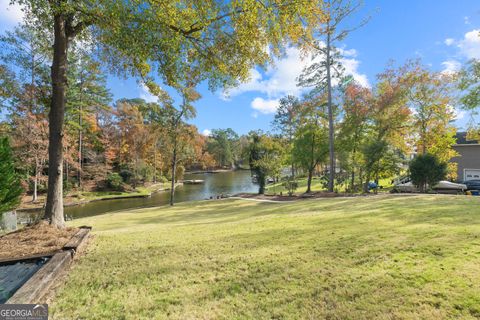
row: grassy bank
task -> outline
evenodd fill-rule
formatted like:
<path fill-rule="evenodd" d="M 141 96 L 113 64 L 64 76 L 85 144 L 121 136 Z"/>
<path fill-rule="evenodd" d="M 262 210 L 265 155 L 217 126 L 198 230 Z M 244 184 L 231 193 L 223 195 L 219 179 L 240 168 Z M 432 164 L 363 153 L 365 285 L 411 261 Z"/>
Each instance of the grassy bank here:
<path fill-rule="evenodd" d="M 170 181 L 165 183 L 158 183 L 147 186 L 138 187 L 134 190 L 130 191 L 75 191 L 67 193 L 64 197 L 64 204 L 67 206 L 71 206 L 85 203 L 95 201 L 114 199 L 141 197 L 149 197 L 153 192 L 157 192 L 165 190 L 169 190 L 171 186 Z M 38 198 L 37 202 L 33 203 L 31 201 L 31 196 L 25 196 L 18 210 L 33 209 L 41 209 L 46 200 L 46 194 L 41 194 Z"/>
<path fill-rule="evenodd" d="M 313 200 L 291 203 L 263 203 L 239 200 L 209 201 L 186 203 L 175 206 L 135 210 L 76 220 L 75 225 L 92 225 L 95 237 L 87 253 L 74 265 L 66 283 L 51 305 L 54 319 L 213 319 L 267 319 L 313 319 L 440 319 L 453 318 L 472 319 L 480 317 L 480 198 L 452 196 L 384 196 Z"/>
<path fill-rule="evenodd" d="M 271 184 L 266 187 L 266 194 L 278 194 L 281 192 L 285 195 L 288 191 L 282 184 L 284 182 L 278 182 L 280 183 Z M 311 189 L 312 192 L 325 191 L 327 186 L 324 186 L 324 182 L 318 177 L 314 177 L 312 180 Z M 298 178 L 297 180 L 298 186 L 297 191 L 296 189 L 295 194 L 302 194 L 306 192 L 307 188 L 307 178 Z M 379 189 L 379 192 L 388 191 L 393 186 L 391 182 L 392 179 L 383 179 L 379 181 L 379 185 L 383 188 Z M 336 183 L 336 190 L 339 192 L 345 192 L 346 188 L 346 184 L 340 185 Z"/>

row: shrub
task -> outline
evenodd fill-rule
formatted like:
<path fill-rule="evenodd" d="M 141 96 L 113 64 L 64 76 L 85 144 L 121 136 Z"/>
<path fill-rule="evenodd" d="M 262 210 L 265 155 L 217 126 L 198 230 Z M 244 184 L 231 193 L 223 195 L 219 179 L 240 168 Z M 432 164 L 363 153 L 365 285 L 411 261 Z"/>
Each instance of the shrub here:
<path fill-rule="evenodd" d="M 169 181 L 168 178 L 162 175 L 163 176 L 158 177 L 157 180 L 158 182 L 165 183 Z"/>
<path fill-rule="evenodd" d="M 296 180 L 295 182 L 295 179 L 291 177 L 289 177 L 286 181 L 282 183 L 282 187 L 283 185 L 287 191 L 289 196 L 292 196 L 294 192 L 295 192 L 298 187 L 298 184 Z"/>
<path fill-rule="evenodd" d="M 410 175 L 412 182 L 421 192 L 427 192 L 427 187 L 431 187 L 437 184 L 441 180 L 446 178 L 447 172 L 447 164 L 439 161 L 438 158 L 433 155 L 429 154 L 419 155 L 412 160 L 409 165 Z"/>
<path fill-rule="evenodd" d="M 133 177 L 133 173 L 128 169 L 122 169 L 119 174 L 119 175 L 125 183 L 130 183 L 131 178 Z"/>
<path fill-rule="evenodd" d="M 109 173 L 107 176 L 107 184 L 109 188 L 113 190 L 122 191 L 123 189 L 123 180 L 121 175 L 117 173 Z"/>
<path fill-rule="evenodd" d="M 185 167 L 181 165 L 179 165 L 176 167 L 175 178 L 176 182 L 183 179 L 185 171 Z"/>
<path fill-rule="evenodd" d="M 139 177 L 136 178 L 145 182 L 146 181 L 152 181 L 153 179 L 154 171 L 152 167 L 148 165 L 144 164 L 142 164 L 138 169 L 138 173 Z"/>

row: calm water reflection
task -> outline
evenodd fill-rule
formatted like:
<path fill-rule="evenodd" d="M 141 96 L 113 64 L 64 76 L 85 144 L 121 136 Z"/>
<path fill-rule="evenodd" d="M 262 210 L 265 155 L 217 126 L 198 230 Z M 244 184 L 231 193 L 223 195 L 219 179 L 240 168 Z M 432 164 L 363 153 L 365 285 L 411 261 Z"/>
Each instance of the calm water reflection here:
<path fill-rule="evenodd" d="M 258 186 L 252 183 L 250 171 L 246 170 L 241 170 L 230 172 L 194 174 L 186 174 L 185 179 L 205 180 L 204 184 L 192 185 L 185 185 L 177 187 L 175 194 L 175 201 L 178 202 L 207 199 L 214 196 L 222 194 L 234 194 L 242 192 L 254 192 L 258 191 Z M 142 207 L 161 206 L 169 203 L 169 192 L 161 192 L 153 194 L 150 198 L 137 198 L 127 199 L 109 200 L 93 202 L 82 205 L 65 208 L 65 215 L 75 218 L 91 216 L 113 211 Z"/>

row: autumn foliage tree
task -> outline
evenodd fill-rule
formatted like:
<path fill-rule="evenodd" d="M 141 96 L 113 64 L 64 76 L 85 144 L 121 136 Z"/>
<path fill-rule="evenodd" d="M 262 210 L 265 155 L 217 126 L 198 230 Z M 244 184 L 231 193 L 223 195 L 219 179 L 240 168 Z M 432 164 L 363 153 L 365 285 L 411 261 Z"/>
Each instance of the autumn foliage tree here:
<path fill-rule="evenodd" d="M 354 82 L 346 87 L 343 93 L 343 118 L 339 126 L 339 132 L 337 141 L 338 147 L 338 153 L 342 168 L 343 169 L 350 172 L 350 190 L 354 193 L 356 186 L 356 180 L 357 176 L 362 176 L 362 171 L 364 160 L 361 150 L 368 137 L 369 121 L 372 115 L 373 99 L 373 94 L 369 88 L 365 88 Z"/>
<path fill-rule="evenodd" d="M 298 114 L 297 123 L 298 123 L 293 142 L 293 148 L 292 153 L 294 162 L 298 167 L 307 172 L 307 193 L 311 193 L 311 185 L 314 172 L 318 165 L 325 164 L 328 157 L 328 121 L 327 100 L 324 94 L 309 96 L 302 102 L 297 110 Z"/>
<path fill-rule="evenodd" d="M 418 61 L 406 63 L 408 70 L 405 75 L 408 86 L 408 91 L 409 107 L 414 110 L 412 125 L 410 132 L 414 137 L 415 142 L 418 154 L 432 154 L 442 162 L 446 163 L 453 157 L 457 155 L 456 151 L 451 146 L 456 143 L 455 136 L 456 130 L 452 123 L 455 118 L 454 110 L 452 106 L 454 102 L 452 93 L 453 85 L 453 80 L 450 75 L 430 71 Z M 450 178 L 455 179 L 456 169 L 452 163 L 449 168 L 450 174 Z"/>
<path fill-rule="evenodd" d="M 243 1 L 209 2 L 200 1 L 136 2 L 107 0 L 91 2 L 63 0 L 58 1 L 36 0 L 14 0 L 33 16 L 32 21 L 39 29 L 48 29 L 53 26 L 53 55 L 51 71 L 52 93 L 49 116 L 49 178 L 47 202 L 45 216 L 51 223 L 60 227 L 64 226 L 62 191 L 63 161 L 63 137 L 68 65 L 68 48 L 88 29 L 93 29 L 94 41 L 102 47 L 106 62 L 118 73 L 127 73 L 146 78 L 153 69 L 167 85 L 174 86 L 182 81 L 181 76 L 186 74 L 185 69 L 193 67 L 201 71 L 202 80 L 208 80 L 211 88 L 223 85 L 233 85 L 239 80 L 247 79 L 249 70 L 254 64 L 267 64 L 271 53 L 279 55 L 284 38 L 298 44 L 311 36 L 312 27 L 320 23 L 323 15 L 323 6 L 314 2 L 296 1 Z M 158 87 L 148 82 L 151 91 L 158 91 Z M 269 46 L 271 50 L 258 50 Z"/>
<path fill-rule="evenodd" d="M 249 162 L 251 173 L 259 185 L 259 194 L 264 194 L 265 192 L 266 181 L 268 177 L 276 177 L 279 173 L 282 167 L 283 163 L 284 150 L 279 141 L 261 132 L 256 132 L 254 131 L 249 133 L 250 144 L 247 153 L 248 151 Z"/>
<path fill-rule="evenodd" d="M 291 174 L 292 180 L 295 176 L 295 163 L 292 152 L 294 137 L 297 129 L 298 123 L 298 118 L 300 111 L 300 101 L 296 96 L 289 95 L 284 97 L 279 100 L 279 105 L 275 114 L 274 119 L 272 123 L 273 128 L 280 133 L 280 134 L 285 140 L 286 144 L 285 148 L 287 149 L 286 152 L 289 159 Z"/>
<path fill-rule="evenodd" d="M 469 112 L 472 117 L 468 124 L 469 133 L 468 134 L 469 138 L 480 140 L 480 124 L 475 120 L 475 116 L 478 115 L 480 108 L 480 60 L 476 59 L 472 59 L 459 71 L 458 78 L 457 87 L 462 93 L 460 97 L 460 103 L 463 110 Z"/>

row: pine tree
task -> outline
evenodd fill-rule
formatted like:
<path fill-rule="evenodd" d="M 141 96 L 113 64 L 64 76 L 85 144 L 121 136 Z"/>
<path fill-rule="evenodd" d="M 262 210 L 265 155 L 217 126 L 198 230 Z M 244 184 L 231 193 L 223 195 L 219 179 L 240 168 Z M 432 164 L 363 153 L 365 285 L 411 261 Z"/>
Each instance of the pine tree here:
<path fill-rule="evenodd" d="M 13 209 L 20 203 L 20 196 L 23 191 L 21 186 L 19 177 L 15 169 L 11 148 L 7 137 L 0 138 L 0 213 L 2 213 Z"/>

